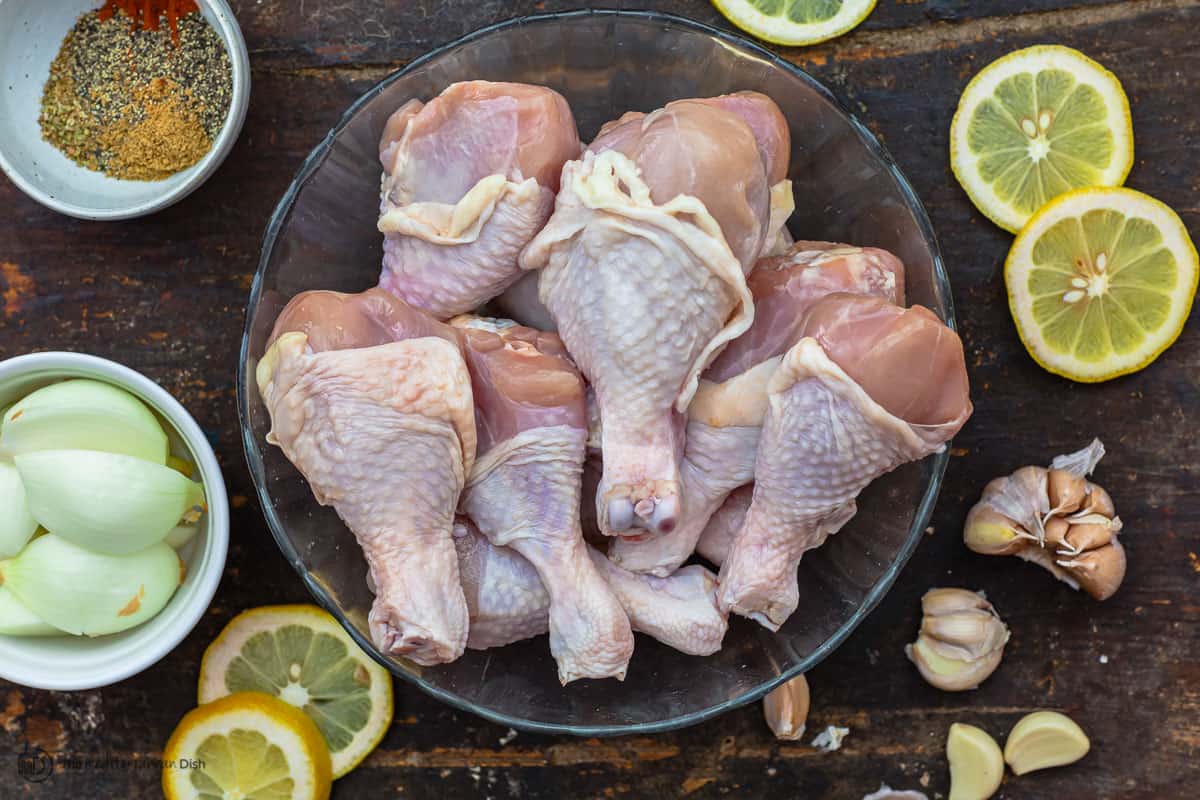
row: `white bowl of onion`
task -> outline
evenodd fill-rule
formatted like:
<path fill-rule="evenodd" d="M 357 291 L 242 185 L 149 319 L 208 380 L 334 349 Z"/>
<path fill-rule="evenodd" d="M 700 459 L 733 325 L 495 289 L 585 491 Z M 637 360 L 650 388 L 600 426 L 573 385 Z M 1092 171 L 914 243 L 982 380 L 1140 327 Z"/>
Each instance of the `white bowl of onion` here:
<path fill-rule="evenodd" d="M 82 354 L 49 351 L 0 361 L 0 677 L 30 687 L 58 690 L 92 689 L 125 679 L 156 663 L 186 637 L 209 606 L 225 566 L 229 529 L 227 496 L 216 458 L 206 436 L 185 409 L 154 381 L 118 363 Z"/>

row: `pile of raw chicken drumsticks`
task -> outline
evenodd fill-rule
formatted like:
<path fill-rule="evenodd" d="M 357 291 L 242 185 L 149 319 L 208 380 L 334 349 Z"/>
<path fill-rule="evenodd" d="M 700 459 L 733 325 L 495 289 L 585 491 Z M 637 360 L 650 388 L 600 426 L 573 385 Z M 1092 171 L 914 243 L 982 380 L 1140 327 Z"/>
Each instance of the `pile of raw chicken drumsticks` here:
<path fill-rule="evenodd" d="M 546 632 L 562 680 L 625 676 L 638 630 L 688 654 L 707 655 L 720 649 L 730 611 L 776 631 L 797 608 L 797 563 L 855 515 L 855 497 L 876 477 L 941 449 L 971 414 L 962 343 L 929 309 L 904 306 L 904 265 L 888 251 L 821 242 L 793 242 L 784 224 L 793 209 L 788 124 L 771 98 L 751 92 L 673 102 L 651 113 L 629 112 L 603 126 L 594 142 L 582 148 L 570 107 L 560 94 L 540 86 L 479 81 L 455 84 L 427 103 L 412 99 L 389 117 L 381 140 L 383 264 L 379 285 L 356 295 L 312 290 L 294 297 L 279 316 L 257 371 L 257 385 L 272 419 L 270 436 L 308 481 L 318 502 L 332 505 L 362 545 L 376 597 L 369 615 L 370 634 L 380 651 L 425 665 L 454 661 L 468 648 L 492 648 Z"/>

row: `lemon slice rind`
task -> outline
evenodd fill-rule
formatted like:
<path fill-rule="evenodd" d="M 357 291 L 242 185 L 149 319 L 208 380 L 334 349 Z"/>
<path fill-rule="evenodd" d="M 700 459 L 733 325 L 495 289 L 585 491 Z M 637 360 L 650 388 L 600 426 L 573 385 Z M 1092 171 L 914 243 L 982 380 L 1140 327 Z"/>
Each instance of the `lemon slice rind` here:
<path fill-rule="evenodd" d="M 234 659 L 241 654 L 246 642 L 257 633 L 275 631 L 286 625 L 298 625 L 312 629 L 315 633 L 330 634 L 344 643 L 350 656 L 357 660 L 370 679 L 371 714 L 366 724 L 356 731 L 351 742 L 337 751 L 331 751 L 334 779 L 342 777 L 363 761 L 384 737 L 391 724 L 394 704 L 392 679 L 389 672 L 363 653 L 333 617 L 315 605 L 296 604 L 259 607 L 245 611 L 233 618 L 206 650 L 202 660 L 198 685 L 198 702 L 203 704 L 228 694 L 225 677 Z M 292 699 L 286 692 L 280 695 L 284 701 Z"/>
<path fill-rule="evenodd" d="M 193 780 L 193 770 L 203 770 L 214 783 L 235 783 L 239 779 L 250 785 L 222 786 L 227 791 L 241 791 L 236 795 L 253 799 L 256 789 L 265 789 L 264 783 L 275 780 L 275 776 L 264 776 L 261 769 L 239 770 L 233 765 L 212 763 L 202 757 L 202 747 L 213 737 L 245 739 L 246 735 L 263 737 L 273 753 L 276 748 L 287 763 L 286 775 L 293 783 L 291 795 L 292 800 L 325 800 L 329 797 L 332 778 L 329 754 L 319 731 L 308 717 L 290 705 L 269 695 L 253 692 L 244 692 L 230 695 L 195 709 L 185 715 L 169 739 L 163 753 L 162 789 L 167 800 L 193 800 L 205 796 Z M 236 760 L 238 756 L 226 744 L 223 750 Z"/>
<path fill-rule="evenodd" d="M 1092 187 L 1073 191 L 1059 196 L 1034 215 L 1018 235 L 1005 262 L 1005 276 L 1011 312 L 1022 342 L 1032 358 L 1047 371 L 1078 382 L 1092 383 L 1105 381 L 1141 370 L 1156 359 L 1177 339 L 1188 319 L 1200 277 L 1200 257 L 1182 221 L 1172 209 L 1156 199 L 1135 190 L 1122 187 Z M 1123 354 L 1112 352 L 1101 361 L 1087 362 L 1052 347 L 1043 334 L 1042 325 L 1033 315 L 1034 296 L 1029 287 L 1030 272 L 1037 267 L 1032 258 L 1034 248 L 1043 234 L 1061 220 L 1080 217 L 1090 211 L 1115 211 L 1129 218 L 1138 218 L 1153 224 L 1162 238 L 1162 244 L 1174 257 L 1176 268 L 1175 286 L 1161 293 L 1170 295 L 1170 308 L 1161 324 L 1153 330 L 1145 332 L 1144 341 L 1134 350 Z"/>
<path fill-rule="evenodd" d="M 981 103 L 995 96 L 995 91 L 1001 82 L 1023 72 L 1035 73 L 1049 69 L 1061 69 L 1096 90 L 1105 103 L 1109 131 L 1113 138 L 1113 156 L 1094 184 L 1098 186 L 1121 186 L 1132 167 L 1134 155 L 1132 121 L 1128 99 L 1118 78 L 1102 65 L 1077 50 L 1059 45 L 1037 45 L 1013 52 L 988 64 L 970 81 L 963 92 L 951 124 L 950 153 L 952 171 L 978 210 L 1003 229 L 1017 233 L 1031 217 L 1001 200 L 990 185 L 978 173 L 980 155 L 973 152 L 968 145 L 970 123 Z"/>
<path fill-rule="evenodd" d="M 838 12 L 827 20 L 811 23 L 799 23 L 790 21 L 783 17 L 765 14 L 747 0 L 713 0 L 713 4 L 721 14 L 738 28 L 758 38 L 775 44 L 787 46 L 802 46 L 816 44 L 842 35 L 856 27 L 871 14 L 875 7 L 877 0 L 845 0 Z"/>

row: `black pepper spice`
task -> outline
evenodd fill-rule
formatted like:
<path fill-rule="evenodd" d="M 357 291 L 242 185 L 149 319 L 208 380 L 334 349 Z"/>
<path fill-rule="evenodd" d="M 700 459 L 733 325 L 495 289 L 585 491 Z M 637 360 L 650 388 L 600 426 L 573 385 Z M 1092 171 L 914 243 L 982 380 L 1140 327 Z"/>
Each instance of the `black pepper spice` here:
<path fill-rule="evenodd" d="M 232 69 L 229 56 L 218 34 L 199 13 L 194 11 L 169 19 L 164 15 L 156 26 L 145 25 L 140 15 L 132 19 L 122 8 L 106 8 L 82 15 L 66 38 L 53 64 L 43 94 L 40 121 L 43 137 L 80 165 L 123 179 L 159 180 L 194 164 L 207 153 L 224 123 L 232 100 Z"/>

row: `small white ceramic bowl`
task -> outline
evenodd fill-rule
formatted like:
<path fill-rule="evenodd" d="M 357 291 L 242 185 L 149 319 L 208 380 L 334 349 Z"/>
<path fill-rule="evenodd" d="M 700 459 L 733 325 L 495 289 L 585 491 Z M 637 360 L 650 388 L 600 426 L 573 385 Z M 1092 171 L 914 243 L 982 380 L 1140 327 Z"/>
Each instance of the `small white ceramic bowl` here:
<path fill-rule="evenodd" d="M 97 0 L 0 0 L 0 167 L 23 192 L 49 208 L 74 217 L 97 220 L 127 219 L 154 213 L 182 199 L 207 180 L 229 153 L 242 127 L 249 99 L 250 75 L 247 48 L 236 20 L 225 0 L 196 0 L 201 12 L 223 40 L 230 57 L 232 69 L 232 98 L 227 118 L 210 151 L 198 163 L 161 181 L 124 181 L 78 166 L 40 136 L 39 113 L 44 84 L 63 40 L 80 15 L 101 5 Z"/>
<path fill-rule="evenodd" d="M 37 388 L 69 378 L 89 378 L 108 382 L 133 393 L 159 415 L 171 443 L 172 453 L 193 463 L 205 488 L 208 507 L 201 529 L 179 552 L 188 568 L 185 580 L 162 611 L 141 625 L 120 633 L 93 638 L 67 635 L 48 638 L 0 636 L 0 678 L 30 687 L 57 690 L 78 690 L 105 686 L 127 678 L 155 664 L 185 638 L 208 608 L 223 573 L 229 538 L 228 504 L 224 481 L 211 445 L 193 418 L 171 395 L 150 379 L 122 365 L 95 356 L 63 352 L 43 352 L 0 361 L 0 407 L 11 404 Z"/>

